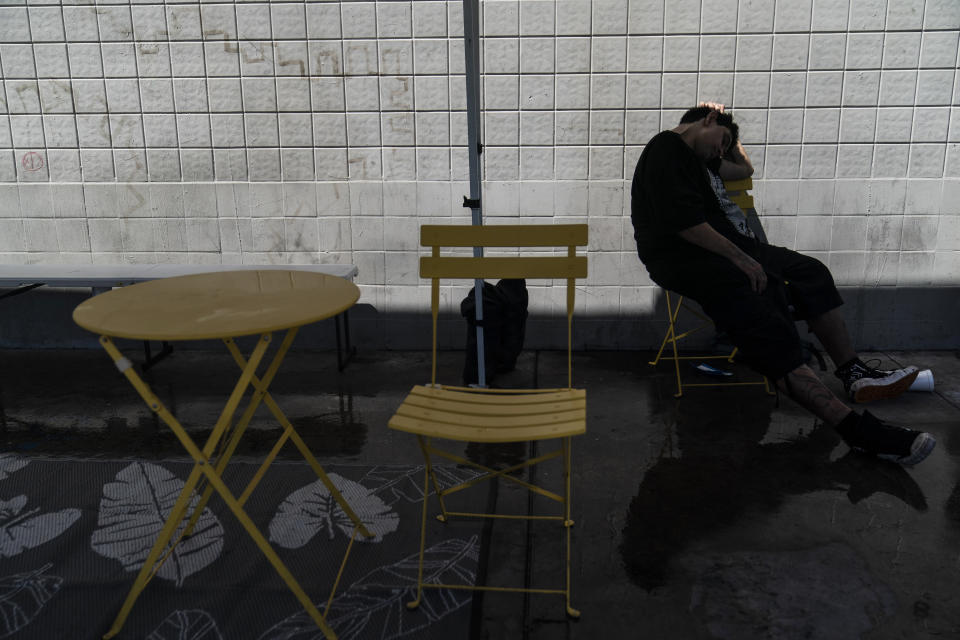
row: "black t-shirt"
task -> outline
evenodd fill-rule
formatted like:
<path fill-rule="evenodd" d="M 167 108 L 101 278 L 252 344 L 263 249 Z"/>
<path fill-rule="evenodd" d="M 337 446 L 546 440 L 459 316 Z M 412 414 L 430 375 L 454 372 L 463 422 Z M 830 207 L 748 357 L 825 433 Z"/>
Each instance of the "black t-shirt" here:
<path fill-rule="evenodd" d="M 684 240 L 678 235 L 680 231 L 707 221 L 713 228 L 752 255 L 755 241 L 740 234 L 728 220 L 709 182 L 707 168 L 678 134 L 672 131 L 662 131 L 649 141 L 639 159 L 632 182 L 631 216 L 640 259 L 646 264 L 668 260 L 691 258 L 700 253 L 702 249 Z M 709 167 L 716 172 L 719 168 L 719 158 Z"/>

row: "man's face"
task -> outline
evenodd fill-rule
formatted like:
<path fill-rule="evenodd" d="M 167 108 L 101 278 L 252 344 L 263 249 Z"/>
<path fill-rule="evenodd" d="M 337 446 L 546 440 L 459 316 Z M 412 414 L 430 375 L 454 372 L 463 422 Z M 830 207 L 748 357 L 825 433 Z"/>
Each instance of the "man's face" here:
<path fill-rule="evenodd" d="M 694 145 L 694 152 L 703 162 L 708 162 L 723 156 L 732 143 L 732 135 L 729 129 L 716 123 L 715 118 L 709 116 L 698 124 L 698 130 Z"/>

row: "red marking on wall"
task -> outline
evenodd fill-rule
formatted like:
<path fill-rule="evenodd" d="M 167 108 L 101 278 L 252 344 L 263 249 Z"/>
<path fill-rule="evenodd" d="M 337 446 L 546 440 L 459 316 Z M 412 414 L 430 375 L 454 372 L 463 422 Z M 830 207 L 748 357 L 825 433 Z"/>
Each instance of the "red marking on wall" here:
<path fill-rule="evenodd" d="M 24 154 L 21 159 L 21 164 L 24 170 L 29 171 L 38 171 L 44 168 L 44 161 L 43 157 L 40 153 L 31 151 Z"/>

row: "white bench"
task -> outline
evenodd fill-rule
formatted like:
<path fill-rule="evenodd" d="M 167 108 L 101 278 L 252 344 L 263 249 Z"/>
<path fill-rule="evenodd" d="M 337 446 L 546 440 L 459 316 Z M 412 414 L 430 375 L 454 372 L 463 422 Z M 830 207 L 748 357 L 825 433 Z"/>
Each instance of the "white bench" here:
<path fill-rule="evenodd" d="M 0 299 L 24 293 L 42 286 L 76 288 L 92 288 L 94 295 L 113 288 L 158 279 L 184 275 L 237 270 L 299 270 L 323 273 L 353 280 L 359 272 L 356 266 L 339 264 L 253 265 L 123 264 L 98 265 L 90 264 L 36 264 L 30 265 L 0 264 L 0 289 L 11 289 L 0 294 Z M 338 369 L 342 370 L 356 351 L 350 344 L 348 313 L 344 312 L 335 318 Z M 161 352 L 155 356 L 151 356 L 149 342 L 144 342 L 146 360 L 142 368 L 147 369 L 172 351 L 170 344 L 164 343 Z M 344 328 L 346 356 L 341 339 L 341 321 Z"/>

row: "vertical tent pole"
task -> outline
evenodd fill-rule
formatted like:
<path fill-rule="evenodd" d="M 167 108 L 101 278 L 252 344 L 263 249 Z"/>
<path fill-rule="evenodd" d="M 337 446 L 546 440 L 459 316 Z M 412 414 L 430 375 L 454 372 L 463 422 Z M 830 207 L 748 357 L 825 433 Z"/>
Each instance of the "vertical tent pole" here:
<path fill-rule="evenodd" d="M 463 0 L 466 90 L 468 131 L 468 149 L 470 180 L 470 196 L 464 199 L 464 206 L 470 208 L 472 213 L 472 225 L 482 225 L 481 186 L 481 173 L 480 156 L 482 152 L 479 97 L 480 74 L 479 53 L 479 0 Z M 477 337 L 478 387 L 486 387 L 486 382 L 483 319 L 483 280 L 476 279 L 474 285 L 476 327 Z M 483 253 L 482 247 L 473 247 L 473 257 L 482 257 Z"/>

